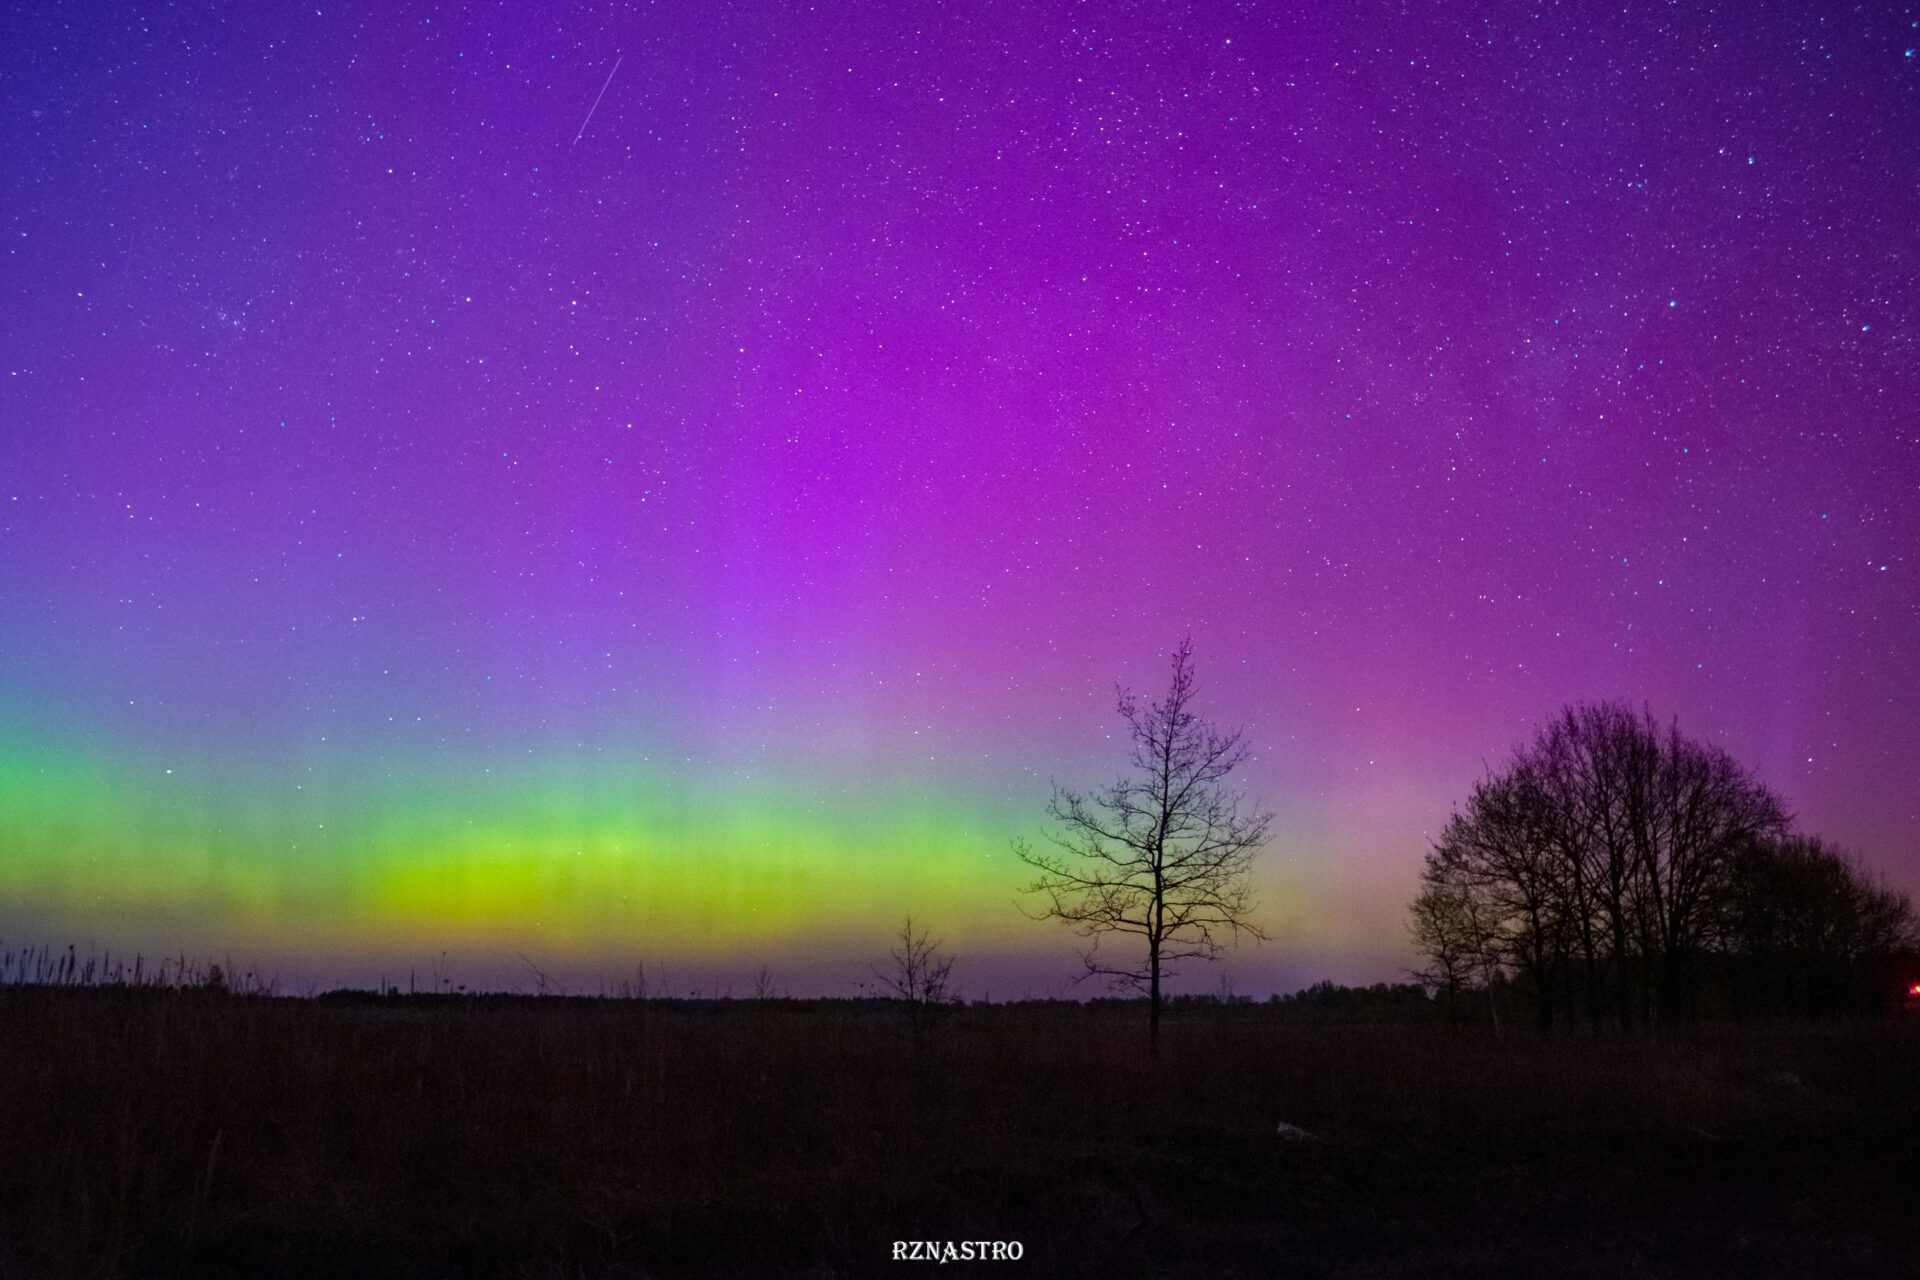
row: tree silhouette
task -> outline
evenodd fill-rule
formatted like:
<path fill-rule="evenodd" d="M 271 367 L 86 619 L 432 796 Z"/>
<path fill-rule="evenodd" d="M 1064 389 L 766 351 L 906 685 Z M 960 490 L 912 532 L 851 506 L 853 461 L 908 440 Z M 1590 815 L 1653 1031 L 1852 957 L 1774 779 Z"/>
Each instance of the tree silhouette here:
<path fill-rule="evenodd" d="M 1055 785 L 1046 811 L 1058 826 L 1045 837 L 1053 849 L 1037 849 L 1015 839 L 1014 854 L 1040 874 L 1024 889 L 1046 900 L 1037 918 L 1063 921 L 1089 942 L 1080 954 L 1088 974 L 1149 995 L 1151 1044 L 1157 1049 L 1165 979 L 1181 959 L 1215 960 L 1241 933 L 1263 940 L 1266 935 L 1249 920 L 1255 904 L 1249 873 L 1254 858 L 1266 842 L 1273 815 L 1263 811 L 1241 812 L 1242 797 L 1226 781 L 1248 757 L 1242 731 L 1223 732 L 1194 713 L 1195 678 L 1190 638 L 1173 653 L 1171 682 L 1165 700 L 1146 706 L 1123 688 L 1117 709 L 1130 728 L 1131 772 L 1089 793 Z M 1101 946 L 1114 935 L 1140 940 L 1142 954 L 1120 958 Z"/>
<path fill-rule="evenodd" d="M 874 976 L 885 994 L 907 1003 L 913 1039 L 916 1050 L 922 1045 L 933 1011 L 953 999 L 949 980 L 954 958 L 943 953 L 943 942 L 933 938 L 908 915 L 902 923 L 887 968 L 873 968 Z"/>
<path fill-rule="evenodd" d="M 1455 980 L 1489 982 L 1501 969 L 1513 970 L 1540 992 L 1550 991 L 1576 939 L 1564 907 L 1568 884 L 1562 873 L 1571 865 L 1556 839 L 1537 770 L 1524 763 L 1503 775 L 1477 783 L 1464 812 L 1453 813 L 1427 858 L 1420 897 L 1413 903 L 1415 942 L 1434 964 L 1432 971 Z M 1543 1028 L 1550 1022 L 1551 1005 L 1542 1001 L 1538 1008 Z"/>
<path fill-rule="evenodd" d="M 1410 929 L 1417 947 L 1430 963 L 1412 976 L 1444 997 L 1449 1022 L 1458 1017 L 1459 992 L 1477 983 L 1486 992 L 1497 1031 L 1499 1010 L 1493 1000 L 1493 979 L 1501 959 L 1500 940 L 1493 929 L 1484 888 L 1463 874 L 1447 874 L 1459 870 L 1454 864 L 1436 863 L 1428 866 L 1419 894 L 1412 903 Z"/>

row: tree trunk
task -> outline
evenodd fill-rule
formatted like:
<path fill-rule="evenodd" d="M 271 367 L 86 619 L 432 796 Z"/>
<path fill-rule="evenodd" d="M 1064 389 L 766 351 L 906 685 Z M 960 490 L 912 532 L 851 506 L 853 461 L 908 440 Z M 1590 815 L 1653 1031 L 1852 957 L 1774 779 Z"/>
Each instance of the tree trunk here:
<path fill-rule="evenodd" d="M 1585 984 L 1590 1024 L 1596 1032 L 1604 1026 L 1602 986 L 1602 976 L 1600 972 L 1597 951 L 1592 934 L 1592 928 L 1588 926 L 1582 930 L 1582 942 Z"/>
<path fill-rule="evenodd" d="M 1553 1011 L 1555 966 L 1540 947 L 1535 947 L 1532 967 L 1536 997 L 1536 1007 L 1535 1014 L 1537 1030 L 1544 1036 L 1550 1033 L 1553 1023 Z"/>
<path fill-rule="evenodd" d="M 1615 997 L 1620 1028 L 1622 1032 L 1631 1031 L 1633 1019 L 1631 975 L 1629 969 L 1631 957 L 1627 941 L 1627 928 L 1623 913 L 1616 905 L 1608 903 L 1611 942 L 1612 940 Z"/>
<path fill-rule="evenodd" d="M 1150 1051 L 1157 1056 L 1162 1000 L 1161 985 L 1160 946 L 1157 939 L 1150 941 L 1149 951 L 1150 979 Z"/>

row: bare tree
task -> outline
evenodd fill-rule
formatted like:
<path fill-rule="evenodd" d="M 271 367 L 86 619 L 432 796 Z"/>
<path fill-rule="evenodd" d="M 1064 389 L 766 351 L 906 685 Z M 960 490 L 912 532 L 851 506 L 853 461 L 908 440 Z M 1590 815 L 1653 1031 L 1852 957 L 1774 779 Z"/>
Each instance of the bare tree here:
<path fill-rule="evenodd" d="M 1469 889 L 1443 878 L 1431 861 L 1420 892 L 1410 906 L 1412 940 L 1429 963 L 1412 975 L 1424 985 L 1444 998 L 1448 1021 L 1458 1020 L 1458 992 L 1472 984 L 1486 940 L 1476 933 L 1468 903 Z"/>
<path fill-rule="evenodd" d="M 1634 789 L 1628 824 L 1639 863 L 1642 906 L 1649 941 L 1645 949 L 1657 964 L 1660 1004 L 1669 1015 L 1697 1016 L 1697 966 L 1724 908 L 1733 863 L 1746 848 L 1783 837 L 1791 824 L 1783 802 L 1722 749 L 1689 742 L 1671 725 L 1663 738 L 1649 715 L 1641 726 L 1643 739 L 1654 743 L 1652 776 Z"/>
<path fill-rule="evenodd" d="M 1470 858 L 1470 852 L 1449 838 L 1461 823 L 1457 814 L 1441 842 L 1428 854 L 1423 872 L 1421 891 L 1411 905 L 1413 940 L 1430 965 L 1414 974 L 1424 985 L 1445 995 L 1449 1021 L 1458 1019 L 1458 992 L 1477 986 L 1485 993 L 1496 1035 L 1501 1027 L 1495 987 L 1509 957 L 1518 957 L 1524 969 L 1528 955 L 1525 939 L 1508 931 L 1516 922 L 1492 894 L 1493 883 Z"/>
<path fill-rule="evenodd" d="M 942 941 L 930 938 L 924 927 L 919 927 L 909 915 L 903 921 L 890 954 L 890 966 L 872 970 L 884 993 L 907 1004 L 916 1048 L 922 1043 L 932 1012 L 952 1000 L 950 973 L 955 958 L 944 954 Z"/>
<path fill-rule="evenodd" d="M 1058 826 L 1045 837 L 1052 849 L 1036 849 L 1016 839 L 1013 852 L 1039 876 L 1025 888 L 1046 901 L 1037 918 L 1062 920 L 1089 942 L 1080 954 L 1088 976 L 1099 975 L 1149 996 L 1151 1043 L 1157 1048 L 1164 982 L 1182 959 L 1216 960 L 1227 943 L 1246 933 L 1259 941 L 1267 936 L 1250 921 L 1255 905 L 1250 874 L 1253 859 L 1266 842 L 1273 815 L 1264 811 L 1242 812 L 1242 797 L 1226 780 L 1249 757 L 1242 731 L 1223 732 L 1193 712 L 1196 689 L 1191 640 L 1183 640 L 1172 656 L 1171 684 L 1165 700 L 1146 706 L 1123 688 L 1117 704 L 1131 734 L 1131 772 L 1089 793 L 1055 786 L 1046 811 Z M 1139 940 L 1142 954 L 1119 956 L 1101 946 L 1113 935 Z"/>

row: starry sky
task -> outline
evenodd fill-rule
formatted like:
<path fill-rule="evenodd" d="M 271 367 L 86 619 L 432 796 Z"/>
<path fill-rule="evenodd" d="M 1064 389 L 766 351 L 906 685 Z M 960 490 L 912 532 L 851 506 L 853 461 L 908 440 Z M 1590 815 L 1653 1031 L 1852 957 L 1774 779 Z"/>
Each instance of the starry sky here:
<path fill-rule="evenodd" d="M 476 983 L 539 965 L 584 983 L 643 959 L 715 990 L 764 964 L 791 990 L 847 993 L 907 910 L 946 937 L 968 995 L 1066 990 L 1072 940 L 1019 914 L 1010 837 L 1039 833 L 1049 781 L 1099 782 L 1123 762 L 1113 686 L 1157 689 L 1172 645 L 1193 635 L 1206 710 L 1249 733 L 1248 791 L 1278 814 L 1258 879 L 1272 941 L 1227 963 L 1238 991 L 1397 978 L 1411 961 L 1403 914 L 1426 841 L 1476 776 L 1569 699 L 1630 697 L 1750 762 L 1802 819 L 1920 889 L 1920 59 L 1915 3 L 1489 4 L 836 3 L 71 5 L 25 0 L 0 21 L 0 934 L 103 947 L 224 953 L 331 982 L 441 956 Z"/>

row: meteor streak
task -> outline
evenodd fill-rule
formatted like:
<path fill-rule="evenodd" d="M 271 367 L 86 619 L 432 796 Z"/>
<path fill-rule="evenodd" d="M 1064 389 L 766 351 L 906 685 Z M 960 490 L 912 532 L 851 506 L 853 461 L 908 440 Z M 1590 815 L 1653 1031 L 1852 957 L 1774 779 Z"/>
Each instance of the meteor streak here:
<path fill-rule="evenodd" d="M 606 80 L 589 109 L 573 141 L 575 145 L 584 134 L 585 130 L 618 69 L 623 56 L 619 54 Z"/>

